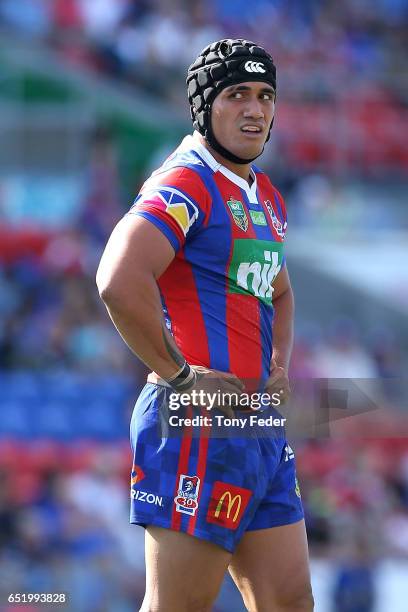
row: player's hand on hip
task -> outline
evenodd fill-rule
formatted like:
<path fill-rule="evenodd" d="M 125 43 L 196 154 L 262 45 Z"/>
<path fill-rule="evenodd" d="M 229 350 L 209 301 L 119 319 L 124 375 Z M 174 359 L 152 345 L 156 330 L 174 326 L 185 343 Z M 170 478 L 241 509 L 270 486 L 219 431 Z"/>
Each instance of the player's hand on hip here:
<path fill-rule="evenodd" d="M 215 400 L 213 403 L 213 407 L 220 410 L 230 417 L 234 416 L 233 407 L 239 407 L 239 398 L 245 387 L 243 382 L 234 374 L 206 368 L 202 366 L 192 366 L 197 374 L 197 381 L 193 388 L 189 390 L 189 394 L 194 391 L 198 394 L 202 391 L 200 395 L 204 400 L 198 404 L 204 408 L 209 408 L 209 403 L 208 399 L 211 395 Z"/>
<path fill-rule="evenodd" d="M 272 360 L 271 366 L 270 375 L 265 384 L 265 392 L 271 395 L 278 394 L 280 399 L 280 403 L 283 404 L 290 398 L 291 392 L 287 371 L 283 367 L 279 366 Z"/>

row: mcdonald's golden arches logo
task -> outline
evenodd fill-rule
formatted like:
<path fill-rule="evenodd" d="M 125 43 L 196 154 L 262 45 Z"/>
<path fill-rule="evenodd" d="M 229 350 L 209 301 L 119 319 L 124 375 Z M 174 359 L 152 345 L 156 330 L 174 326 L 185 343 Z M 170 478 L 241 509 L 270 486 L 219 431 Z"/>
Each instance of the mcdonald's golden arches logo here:
<path fill-rule="evenodd" d="M 242 498 L 240 494 L 236 494 L 233 498 L 231 492 L 228 490 L 223 493 L 217 505 L 214 515 L 217 519 L 219 517 L 224 501 L 224 500 L 228 499 L 227 504 L 227 508 L 226 515 L 229 519 L 231 511 L 236 503 L 236 511 L 232 521 L 236 522 L 238 516 L 240 511 L 242 502 Z"/>
<path fill-rule="evenodd" d="M 233 530 L 237 529 L 250 499 L 252 495 L 252 491 L 244 488 L 220 481 L 216 481 L 214 484 L 207 516 L 207 522 L 214 523 Z"/>

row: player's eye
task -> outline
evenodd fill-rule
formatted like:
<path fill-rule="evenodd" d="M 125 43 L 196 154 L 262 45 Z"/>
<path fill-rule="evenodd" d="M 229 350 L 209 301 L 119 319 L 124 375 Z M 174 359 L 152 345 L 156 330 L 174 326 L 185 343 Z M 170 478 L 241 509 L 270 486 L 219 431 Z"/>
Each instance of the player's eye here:
<path fill-rule="evenodd" d="M 243 96 L 242 92 L 236 91 L 237 92 L 232 92 L 229 97 L 233 99 L 241 99 Z"/>

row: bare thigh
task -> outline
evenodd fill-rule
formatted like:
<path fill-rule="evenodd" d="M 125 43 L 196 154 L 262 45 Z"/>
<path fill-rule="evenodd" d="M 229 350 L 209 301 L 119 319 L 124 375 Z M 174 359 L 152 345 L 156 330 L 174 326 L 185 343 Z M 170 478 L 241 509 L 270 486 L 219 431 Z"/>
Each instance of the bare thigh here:
<path fill-rule="evenodd" d="M 247 609 L 253 612 L 279 612 L 283 611 L 298 612 L 308 612 L 313 610 L 313 600 L 311 592 L 307 540 L 304 520 L 294 524 L 254 531 L 246 532 L 239 544 L 231 560 L 229 570 L 244 599 Z"/>
<path fill-rule="evenodd" d="M 221 586 L 223 578 L 231 558 L 231 554 L 215 544 L 196 538 L 184 533 L 152 526 L 146 528 L 145 541 L 146 573 L 146 593 L 140 612 L 206 612 L 210 610 Z"/>

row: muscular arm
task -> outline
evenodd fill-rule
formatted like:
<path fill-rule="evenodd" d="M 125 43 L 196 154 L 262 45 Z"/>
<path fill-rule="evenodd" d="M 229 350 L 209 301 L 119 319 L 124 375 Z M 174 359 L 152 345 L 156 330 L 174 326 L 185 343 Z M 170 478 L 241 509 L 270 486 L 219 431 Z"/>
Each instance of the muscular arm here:
<path fill-rule="evenodd" d="M 278 274 L 273 285 L 274 289 L 273 294 L 273 305 L 275 309 L 273 327 L 273 351 L 272 360 L 276 366 L 281 367 L 287 372 L 288 370 L 293 344 L 293 340 L 294 298 L 286 265 Z"/>
<path fill-rule="evenodd" d="M 174 258 L 175 253 L 167 238 L 150 222 L 141 217 L 130 214 L 120 221 L 114 230 L 105 249 L 98 269 L 96 281 L 100 295 L 116 328 L 129 347 L 146 365 L 166 380 L 170 380 L 178 372 L 185 362 L 184 358 L 166 327 L 164 322 L 157 280 L 166 269 Z M 243 384 L 235 375 L 194 366 L 194 372 L 199 371 L 199 376 L 192 379 L 196 381 L 194 387 L 211 392 L 237 393 L 243 390 Z M 228 416 L 233 416 L 231 405 L 220 406 Z"/>
<path fill-rule="evenodd" d="M 96 280 L 99 293 L 117 330 L 131 350 L 150 368 L 166 379 L 171 378 L 184 363 L 184 358 L 165 326 L 157 280 L 175 257 L 174 250 L 165 236 L 151 223 L 140 216 L 128 214 L 118 224 L 113 231 L 101 259 L 97 273 Z"/>

